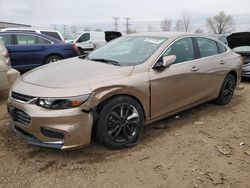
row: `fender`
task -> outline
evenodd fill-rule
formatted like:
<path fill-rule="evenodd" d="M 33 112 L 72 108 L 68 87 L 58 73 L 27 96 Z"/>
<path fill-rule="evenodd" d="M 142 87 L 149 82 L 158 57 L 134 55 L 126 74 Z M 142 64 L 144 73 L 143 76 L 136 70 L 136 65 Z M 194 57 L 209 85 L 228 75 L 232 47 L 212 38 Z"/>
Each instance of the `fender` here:
<path fill-rule="evenodd" d="M 150 120 L 150 96 L 148 91 L 146 92 L 142 90 L 137 89 L 139 88 L 124 86 L 114 86 L 110 87 L 107 87 L 99 88 L 93 92 L 89 99 L 83 104 L 83 110 L 88 111 L 90 111 L 97 108 L 97 106 L 101 104 L 103 102 L 115 96 L 120 95 L 125 95 L 130 96 L 138 101 L 142 107 L 145 115 L 145 119 L 146 121 Z"/>

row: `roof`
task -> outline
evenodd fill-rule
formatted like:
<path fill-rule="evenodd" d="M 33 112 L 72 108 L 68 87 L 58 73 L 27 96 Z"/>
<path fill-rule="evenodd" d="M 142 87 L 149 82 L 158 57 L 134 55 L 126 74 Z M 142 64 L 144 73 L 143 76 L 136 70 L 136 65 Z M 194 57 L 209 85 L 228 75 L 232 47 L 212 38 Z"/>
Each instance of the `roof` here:
<path fill-rule="evenodd" d="M 6 22 L 1 22 L 0 20 L 0 24 L 7 24 L 20 26 L 27 27 L 31 27 L 31 25 L 23 24 L 16 23 Z"/>
<path fill-rule="evenodd" d="M 130 36 L 140 36 L 155 37 L 164 37 L 168 38 L 175 37 L 188 36 L 192 35 L 196 35 L 198 34 L 183 32 L 142 32 L 144 33 L 140 33 L 130 34 Z"/>

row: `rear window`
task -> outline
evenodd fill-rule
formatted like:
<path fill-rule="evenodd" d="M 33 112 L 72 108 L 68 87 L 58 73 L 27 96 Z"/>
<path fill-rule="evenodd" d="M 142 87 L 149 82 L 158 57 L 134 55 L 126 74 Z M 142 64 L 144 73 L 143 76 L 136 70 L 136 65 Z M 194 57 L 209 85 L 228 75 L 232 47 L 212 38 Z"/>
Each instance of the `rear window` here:
<path fill-rule="evenodd" d="M 37 44 L 51 44 L 51 42 L 42 38 L 38 37 L 37 38 Z"/>
<path fill-rule="evenodd" d="M 220 54 L 223 53 L 225 53 L 227 51 L 226 47 L 225 47 L 219 43 L 217 43 L 218 47 L 218 50 Z"/>
<path fill-rule="evenodd" d="M 202 38 L 197 38 L 197 42 L 199 47 L 200 53 L 200 57 L 203 58 L 201 57 L 206 57 L 216 55 L 218 54 L 218 50 L 216 42 L 210 39 Z"/>
<path fill-rule="evenodd" d="M 62 40 L 59 34 L 56 32 L 42 31 L 41 30 L 41 34 L 43 34 L 49 36 L 58 40 L 62 41 Z"/>
<path fill-rule="evenodd" d="M 4 45 L 10 45 L 11 43 L 11 35 L 0 35 L 0 43 Z"/>

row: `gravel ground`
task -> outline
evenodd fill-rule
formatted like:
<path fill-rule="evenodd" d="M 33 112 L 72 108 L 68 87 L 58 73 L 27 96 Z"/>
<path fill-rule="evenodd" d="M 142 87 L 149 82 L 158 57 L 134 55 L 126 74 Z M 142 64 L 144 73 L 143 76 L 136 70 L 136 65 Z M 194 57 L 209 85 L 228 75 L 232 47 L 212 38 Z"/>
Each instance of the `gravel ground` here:
<path fill-rule="evenodd" d="M 36 188 L 43 187 L 106 187 L 110 188 L 115 187 L 155 187 L 174 188 L 191 187 L 246 188 L 250 188 L 250 126 L 249 122 L 250 118 L 249 114 L 250 110 L 250 81 L 245 81 L 238 88 L 232 101 L 229 105 L 223 106 L 218 106 L 211 103 L 207 103 L 186 111 L 164 120 L 146 127 L 142 138 L 137 146 L 132 148 L 115 151 L 105 148 L 93 142 L 89 147 L 73 151 L 61 151 L 28 145 L 25 141 L 17 136 L 11 129 L 10 124 L 10 120 L 6 112 L 6 104 L 7 93 L 0 95 L 0 186 L 5 188 L 10 187 L 32 187 Z"/>

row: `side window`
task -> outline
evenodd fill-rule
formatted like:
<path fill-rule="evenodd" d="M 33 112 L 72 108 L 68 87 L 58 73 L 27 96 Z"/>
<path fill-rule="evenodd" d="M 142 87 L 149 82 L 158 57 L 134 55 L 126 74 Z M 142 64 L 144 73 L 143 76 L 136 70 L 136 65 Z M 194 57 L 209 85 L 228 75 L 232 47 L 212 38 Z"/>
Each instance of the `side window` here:
<path fill-rule="evenodd" d="M 218 48 L 219 53 L 222 54 L 220 53 L 225 53 L 227 50 L 225 46 L 224 48 L 224 46 L 217 42 Z"/>
<path fill-rule="evenodd" d="M 202 38 L 197 38 L 197 41 L 200 52 L 200 57 L 203 58 L 201 57 L 206 57 L 216 55 L 218 54 L 218 51 L 216 42 L 210 39 Z"/>
<path fill-rule="evenodd" d="M 0 43 L 4 45 L 10 45 L 11 43 L 11 35 L 0 35 Z"/>
<path fill-rule="evenodd" d="M 37 44 L 51 44 L 51 42 L 42 38 L 38 37 L 37 38 Z"/>
<path fill-rule="evenodd" d="M 179 40 L 173 44 L 172 45 L 163 55 L 163 57 L 166 56 L 171 55 L 175 55 L 176 57 L 176 61 L 173 63 L 178 63 L 193 60 L 195 59 L 194 55 L 194 51 L 192 39 L 190 38 L 184 38 Z"/>
<path fill-rule="evenodd" d="M 17 44 L 22 45 L 29 45 L 36 44 L 36 36 L 31 35 L 27 35 L 17 34 L 16 36 Z"/>
<path fill-rule="evenodd" d="M 40 33 L 51 37 L 61 41 L 62 40 L 58 33 L 56 32 L 42 31 Z"/>
<path fill-rule="evenodd" d="M 77 43 L 81 42 L 85 42 L 90 40 L 90 33 L 85 33 L 81 35 L 81 36 L 77 41 Z"/>

